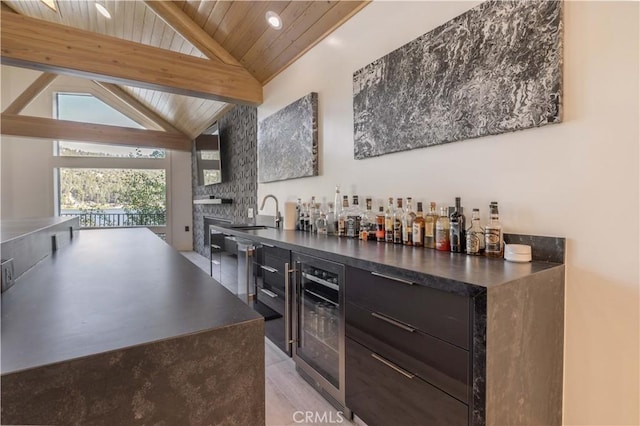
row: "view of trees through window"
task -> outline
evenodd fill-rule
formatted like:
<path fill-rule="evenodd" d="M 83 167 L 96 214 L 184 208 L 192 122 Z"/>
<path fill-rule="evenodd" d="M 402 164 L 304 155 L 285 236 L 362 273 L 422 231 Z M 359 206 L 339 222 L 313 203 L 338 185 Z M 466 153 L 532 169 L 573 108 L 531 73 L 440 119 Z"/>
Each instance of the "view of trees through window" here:
<path fill-rule="evenodd" d="M 165 170 L 115 169 L 93 169 L 59 168 L 60 194 L 60 209 L 61 215 L 80 215 L 82 226 L 96 227 L 101 226 L 132 226 L 136 225 L 153 226 L 161 226 L 166 224 L 166 177 Z"/>
<path fill-rule="evenodd" d="M 77 142 L 58 141 L 56 155 L 62 157 L 100 157 L 113 158 L 107 161 L 114 164 L 113 168 L 82 168 L 82 162 L 76 167 L 58 167 L 58 179 L 60 215 L 79 215 L 82 227 L 133 226 L 164 226 L 166 222 L 166 171 L 160 162 L 155 169 L 138 169 L 122 168 L 128 159 L 142 159 L 161 160 L 166 157 L 165 150 L 122 145 L 111 145 Z M 56 97 L 56 115 L 58 119 L 139 128 L 141 126 L 92 95 L 84 93 L 58 93 Z M 131 142 L 135 146 L 135 141 L 123 141 L 123 143 Z"/>

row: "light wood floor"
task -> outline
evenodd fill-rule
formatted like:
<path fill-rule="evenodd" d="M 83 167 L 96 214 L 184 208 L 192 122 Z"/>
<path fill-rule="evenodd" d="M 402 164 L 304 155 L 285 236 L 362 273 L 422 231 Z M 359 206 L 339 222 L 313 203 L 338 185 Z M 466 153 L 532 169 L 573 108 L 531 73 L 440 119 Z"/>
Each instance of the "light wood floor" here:
<path fill-rule="evenodd" d="M 280 350 L 265 337 L 265 344 L 266 426 L 285 426 L 305 424 L 310 425 L 343 425 L 347 426 L 358 425 L 365 425 L 358 418 L 354 423 L 346 419 L 339 423 L 338 411 L 332 406 L 296 372 L 293 360 Z M 209 260 L 195 252 L 181 252 L 184 256 L 209 274 Z M 304 421 L 308 411 L 314 420 L 308 422 Z M 324 418 L 326 422 L 317 421 Z"/>

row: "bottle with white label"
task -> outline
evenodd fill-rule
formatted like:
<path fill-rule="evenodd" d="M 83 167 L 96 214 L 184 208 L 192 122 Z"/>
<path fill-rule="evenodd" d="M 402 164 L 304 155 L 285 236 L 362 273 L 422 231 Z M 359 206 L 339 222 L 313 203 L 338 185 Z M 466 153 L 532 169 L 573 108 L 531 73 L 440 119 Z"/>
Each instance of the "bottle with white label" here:
<path fill-rule="evenodd" d="M 490 222 L 485 228 L 484 232 L 485 246 L 485 253 L 486 257 L 499 258 L 503 257 L 503 232 L 502 227 L 499 221 L 498 202 L 491 202 L 490 207 Z"/>
<path fill-rule="evenodd" d="M 480 225 L 480 218 L 479 209 L 474 208 L 472 212 L 471 225 L 466 232 L 466 253 L 469 255 L 480 255 L 484 254 L 485 244 L 484 235 L 484 231 Z"/>

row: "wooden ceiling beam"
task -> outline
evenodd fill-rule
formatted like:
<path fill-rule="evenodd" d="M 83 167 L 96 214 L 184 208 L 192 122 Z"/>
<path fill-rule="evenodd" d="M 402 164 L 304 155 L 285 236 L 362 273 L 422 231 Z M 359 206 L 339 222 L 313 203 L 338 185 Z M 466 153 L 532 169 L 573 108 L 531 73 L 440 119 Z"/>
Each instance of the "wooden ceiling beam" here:
<path fill-rule="evenodd" d="M 10 13 L 17 13 L 13 8 L 6 4 L 6 2 L 2 1 L 0 4 L 1 9 L 0 9 L 3 14 L 5 12 Z"/>
<path fill-rule="evenodd" d="M 107 82 L 134 86 L 226 102 L 254 105 L 262 104 L 262 85 L 244 68 L 195 57 L 45 21 L 15 14 L 6 13 L 2 15 L 1 38 L 1 56 L 4 64 L 84 77 Z"/>
<path fill-rule="evenodd" d="M 159 17 L 179 34 L 192 44 L 206 56 L 210 59 L 219 60 L 226 64 L 242 67 L 240 63 L 205 31 L 199 26 L 181 9 L 172 1 L 161 1 L 145 0 L 145 4 Z"/>
<path fill-rule="evenodd" d="M 151 130 L 130 128 L 37 117 L 33 117 L 2 113 L 0 119 L 2 123 L 1 130 L 2 135 L 36 138 L 110 144 L 140 147 L 162 148 L 185 151 L 191 151 L 191 141 L 187 136 L 182 134 Z"/>
<path fill-rule="evenodd" d="M 44 72 L 11 103 L 4 111 L 4 113 L 11 114 L 19 114 L 24 108 L 53 82 L 57 76 L 56 74 Z"/>
<path fill-rule="evenodd" d="M 135 110 L 142 115 L 168 132 L 178 133 L 182 133 L 181 131 L 175 128 L 172 124 L 143 104 L 137 99 L 119 86 L 111 83 L 102 82 L 93 80 L 93 82 L 116 97 L 119 100 Z"/>

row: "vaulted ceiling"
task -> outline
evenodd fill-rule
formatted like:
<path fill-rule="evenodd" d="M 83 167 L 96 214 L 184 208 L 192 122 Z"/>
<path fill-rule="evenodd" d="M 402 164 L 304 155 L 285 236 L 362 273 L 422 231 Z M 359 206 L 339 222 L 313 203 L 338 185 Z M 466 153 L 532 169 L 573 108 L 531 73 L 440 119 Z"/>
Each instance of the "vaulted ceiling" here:
<path fill-rule="evenodd" d="M 3 0 L 2 27 L 2 58 L 4 63 L 52 72 L 87 76 L 100 82 L 101 86 L 115 94 L 130 106 L 134 104 L 158 116 L 159 126 L 169 132 L 177 130 L 192 139 L 208 127 L 214 120 L 236 103 L 259 104 L 262 99 L 262 87 L 298 58 L 366 5 L 366 1 L 136 1 L 106 0 L 99 2 L 111 12 L 112 19 L 106 19 L 98 13 L 93 0 L 56 0 L 56 12 L 38 0 L 23 1 Z M 279 31 L 268 25 L 265 18 L 267 11 L 276 12 L 282 19 L 282 27 Z M 139 75 L 122 71 L 126 67 L 139 69 Z M 158 49 L 163 49 L 166 62 L 158 61 Z M 17 18 L 9 17 L 12 11 L 22 16 Z M 83 50 L 85 57 L 72 56 Z M 129 56 L 117 56 L 125 51 Z"/>

